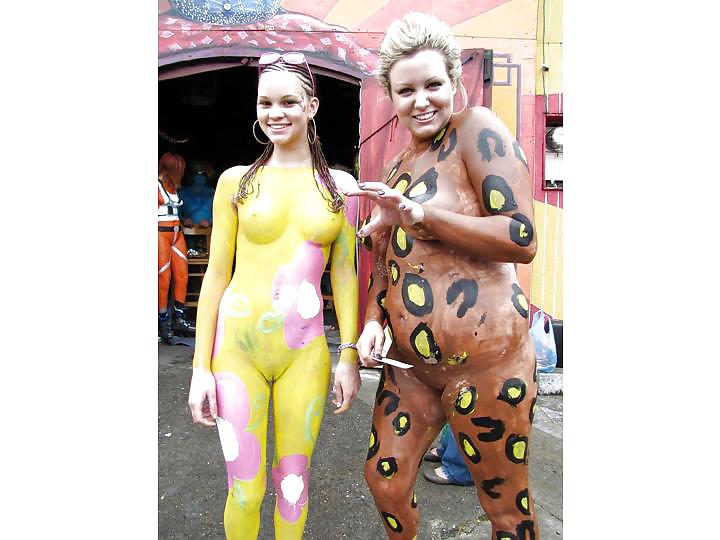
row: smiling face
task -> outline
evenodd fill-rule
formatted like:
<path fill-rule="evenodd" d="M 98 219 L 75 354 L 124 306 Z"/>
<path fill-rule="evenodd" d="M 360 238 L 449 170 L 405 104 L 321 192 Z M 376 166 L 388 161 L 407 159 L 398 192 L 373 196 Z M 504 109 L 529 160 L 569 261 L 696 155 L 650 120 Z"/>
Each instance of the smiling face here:
<path fill-rule="evenodd" d="M 294 74 L 284 71 L 266 71 L 261 74 L 258 86 L 258 94 L 256 110 L 261 129 L 275 146 L 291 145 L 303 142 L 307 143 L 307 127 L 310 120 L 316 114 L 319 103 L 317 97 L 309 98 L 303 90 L 299 79 Z"/>
<path fill-rule="evenodd" d="M 415 54 L 396 61 L 389 72 L 390 96 L 397 112 L 400 123 L 409 130 L 414 140 L 425 140 L 433 137 L 449 121 L 452 114 L 455 89 L 448 75 L 444 57 L 436 50 L 422 50 Z"/>

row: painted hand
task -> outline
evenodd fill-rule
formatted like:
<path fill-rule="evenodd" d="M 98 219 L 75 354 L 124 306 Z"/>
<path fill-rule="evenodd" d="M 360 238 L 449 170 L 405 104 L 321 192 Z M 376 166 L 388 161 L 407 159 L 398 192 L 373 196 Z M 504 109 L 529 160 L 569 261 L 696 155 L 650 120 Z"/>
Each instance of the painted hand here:
<path fill-rule="evenodd" d="M 424 216 L 424 210 L 420 204 L 407 198 L 399 191 L 379 182 L 361 182 L 358 189 L 345 191 L 345 196 L 364 196 L 374 201 L 379 211 L 367 224 L 358 231 L 357 235 L 362 238 L 367 236 L 379 229 L 395 225 L 411 225 L 421 221 Z"/>
<path fill-rule="evenodd" d="M 337 408 L 333 414 L 339 414 L 348 410 L 351 406 L 359 390 L 361 383 L 357 364 L 348 362 L 339 362 L 335 372 L 333 391 L 335 395 L 334 403 Z"/>
<path fill-rule="evenodd" d="M 213 374 L 202 368 L 194 368 L 190 386 L 188 402 L 193 420 L 196 423 L 208 426 L 215 426 L 215 421 L 217 417 L 216 384 Z"/>
<path fill-rule="evenodd" d="M 382 325 L 376 321 L 367 322 L 357 343 L 357 351 L 362 365 L 366 367 L 377 367 L 379 363 L 372 358 L 381 358 L 385 336 Z"/>

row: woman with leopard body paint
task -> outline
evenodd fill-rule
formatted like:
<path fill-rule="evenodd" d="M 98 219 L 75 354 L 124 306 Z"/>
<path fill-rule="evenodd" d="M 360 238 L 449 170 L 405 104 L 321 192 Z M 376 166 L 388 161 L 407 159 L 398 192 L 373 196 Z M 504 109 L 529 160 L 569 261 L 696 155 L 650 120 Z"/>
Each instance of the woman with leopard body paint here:
<path fill-rule="evenodd" d="M 380 49 L 381 66 L 378 75 L 397 112 L 399 123 L 410 131 L 411 143 L 387 165 L 381 182 L 363 182 L 350 194 L 368 197 L 377 204 L 357 235 L 371 238 L 374 266 L 364 329 L 357 345 L 362 364 L 374 367 L 384 344 L 383 324 L 387 322 L 393 341 L 386 356 L 414 365 L 406 370 L 384 365 L 373 416 L 365 475 L 390 539 L 416 539 L 420 514 L 413 488 L 422 457 L 447 419 L 475 482 L 479 501 L 491 520 L 494 539 L 538 539 L 538 529 L 528 483 L 527 451 L 537 392 L 534 347 L 528 332 L 528 302 L 519 286 L 514 263 L 529 263 L 535 256 L 531 186 L 525 158 L 510 132 L 492 112 L 480 106 L 453 113 L 454 96 L 459 85 L 462 95 L 460 50 L 447 25 L 428 15 L 412 13 L 390 25 Z"/>

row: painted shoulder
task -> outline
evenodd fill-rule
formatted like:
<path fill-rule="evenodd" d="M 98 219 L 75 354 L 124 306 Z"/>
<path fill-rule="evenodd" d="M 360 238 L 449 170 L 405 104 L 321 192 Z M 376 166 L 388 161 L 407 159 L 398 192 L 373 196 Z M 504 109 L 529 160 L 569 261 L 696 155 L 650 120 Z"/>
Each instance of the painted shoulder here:
<path fill-rule="evenodd" d="M 475 134 L 486 128 L 493 129 L 498 131 L 507 136 L 512 137 L 508 129 L 496 114 L 496 113 L 486 107 L 480 106 L 471 107 L 454 117 L 455 124 L 459 131 L 468 131 Z"/>
<path fill-rule="evenodd" d="M 245 172 L 248 170 L 249 166 L 239 165 L 225 170 L 220 176 L 218 180 L 217 186 L 218 186 L 230 183 L 237 183 Z"/>
<path fill-rule="evenodd" d="M 330 169 L 330 172 L 335 182 L 337 188 L 341 191 L 348 191 L 357 188 L 357 182 L 355 178 L 349 173 L 338 169 Z"/>

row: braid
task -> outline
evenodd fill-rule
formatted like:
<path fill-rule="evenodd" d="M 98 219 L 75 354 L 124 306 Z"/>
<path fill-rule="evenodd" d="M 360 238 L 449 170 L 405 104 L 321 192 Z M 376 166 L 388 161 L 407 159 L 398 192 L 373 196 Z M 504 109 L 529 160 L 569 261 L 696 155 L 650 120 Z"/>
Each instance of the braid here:
<path fill-rule="evenodd" d="M 270 141 L 265 147 L 262 153 L 252 164 L 242 177 L 239 183 L 237 192 L 232 197 L 233 204 L 243 204 L 245 199 L 252 193 L 255 191 L 252 184 L 258 169 L 267 163 L 272 154 L 274 146 Z M 258 197 L 260 188 L 258 184 Z"/>
<path fill-rule="evenodd" d="M 319 138 L 316 136 L 314 142 L 310 144 L 311 153 L 313 168 L 317 173 L 316 180 L 316 185 L 318 175 L 322 184 L 329 193 L 329 198 L 325 193 L 319 184 L 318 188 L 324 199 L 328 202 L 328 206 L 333 213 L 339 212 L 344 207 L 344 201 L 338 192 L 335 182 L 331 174 L 322 150 Z"/>

